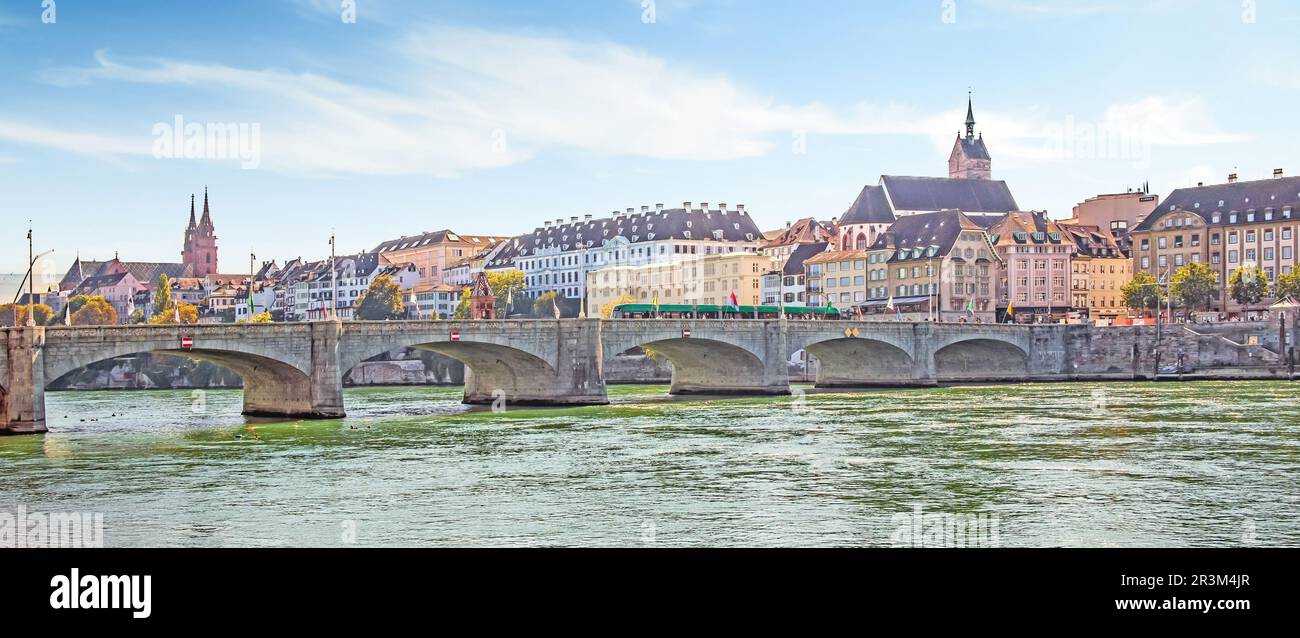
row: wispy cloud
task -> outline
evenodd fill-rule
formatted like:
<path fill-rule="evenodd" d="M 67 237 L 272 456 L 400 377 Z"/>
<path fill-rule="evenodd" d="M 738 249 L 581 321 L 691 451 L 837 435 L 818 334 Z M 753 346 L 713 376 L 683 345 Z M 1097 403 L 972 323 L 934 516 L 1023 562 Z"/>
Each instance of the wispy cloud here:
<path fill-rule="evenodd" d="M 314 74 L 174 61 L 120 61 L 100 52 L 93 67 L 63 71 L 47 78 L 58 85 L 105 81 L 193 87 L 205 97 L 222 96 L 230 103 L 219 106 L 262 125 L 262 165 L 272 170 L 311 174 L 423 174 L 445 177 L 521 163 L 549 149 L 566 148 L 610 156 L 629 156 L 671 160 L 717 161 L 766 155 L 789 145 L 792 133 L 812 135 L 915 135 L 930 139 L 939 153 L 946 153 L 965 111 L 958 109 L 935 112 L 895 103 L 863 103 L 839 110 L 817 103 L 785 104 L 716 74 L 701 71 L 622 45 L 449 27 L 415 28 L 394 45 L 394 73 L 402 90 L 364 86 Z M 1200 99 L 1176 100 L 1152 97 L 1129 104 L 1114 105 L 1091 120 L 1116 126 L 1141 127 L 1153 145 L 1210 144 L 1240 139 L 1215 128 Z M 997 133 L 999 157 L 1051 159 L 1042 147 L 1053 119 L 1031 107 L 1012 113 L 980 111 L 980 129 Z M 149 149 L 148 124 L 142 124 L 140 139 L 65 132 L 0 121 L 0 139 L 55 147 L 73 152 L 138 154 Z"/>

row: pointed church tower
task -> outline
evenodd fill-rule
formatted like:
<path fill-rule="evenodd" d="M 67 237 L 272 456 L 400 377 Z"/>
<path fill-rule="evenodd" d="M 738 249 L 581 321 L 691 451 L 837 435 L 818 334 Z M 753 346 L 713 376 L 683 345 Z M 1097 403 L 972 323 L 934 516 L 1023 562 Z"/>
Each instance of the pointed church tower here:
<path fill-rule="evenodd" d="M 202 218 L 196 224 L 194 195 L 192 197 L 189 224 L 186 232 L 182 260 L 186 268 L 186 275 L 192 277 L 202 277 L 218 273 L 217 249 L 215 229 L 210 216 L 207 188 L 205 186 L 205 197 Z"/>
<path fill-rule="evenodd" d="M 977 137 L 975 133 L 976 121 L 973 112 L 973 100 L 968 94 L 968 112 L 965 124 L 965 137 L 959 133 L 953 149 L 949 159 L 949 177 L 957 179 L 991 179 L 991 157 L 981 135 Z"/>

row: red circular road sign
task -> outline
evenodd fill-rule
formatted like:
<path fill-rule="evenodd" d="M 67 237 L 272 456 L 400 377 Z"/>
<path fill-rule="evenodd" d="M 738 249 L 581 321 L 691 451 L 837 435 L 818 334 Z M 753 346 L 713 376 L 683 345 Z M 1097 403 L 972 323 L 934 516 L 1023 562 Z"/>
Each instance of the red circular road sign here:
<path fill-rule="evenodd" d="M 682 334 L 683 338 L 689 338 L 691 335 L 691 331 L 688 329 L 683 329 Z"/>
<path fill-rule="evenodd" d="M 180 340 L 180 344 L 182 349 L 193 349 L 193 338 L 189 336 L 182 336 Z"/>
<path fill-rule="evenodd" d="M 450 340 L 454 342 L 460 341 L 460 331 L 452 331 L 450 335 Z"/>

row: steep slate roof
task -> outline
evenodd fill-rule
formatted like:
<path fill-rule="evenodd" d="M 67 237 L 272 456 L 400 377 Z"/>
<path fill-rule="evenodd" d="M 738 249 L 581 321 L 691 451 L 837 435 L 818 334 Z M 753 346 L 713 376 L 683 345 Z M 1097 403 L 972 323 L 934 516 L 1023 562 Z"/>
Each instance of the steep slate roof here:
<path fill-rule="evenodd" d="M 921 211 L 960 210 L 969 214 L 988 213 L 1005 213 L 1019 209 L 1005 181 L 924 177 L 882 176 L 881 182 L 895 211 Z"/>
<path fill-rule="evenodd" d="M 81 284 L 87 278 L 93 276 L 102 266 L 106 262 L 90 261 L 81 260 L 78 256 L 74 261 L 65 275 L 59 284 L 60 289 L 69 288 L 74 288 Z"/>
<path fill-rule="evenodd" d="M 992 160 L 989 152 L 982 138 L 982 135 L 976 138 L 970 138 L 962 137 L 959 133 L 958 140 L 962 152 L 967 158 L 977 160 Z"/>
<path fill-rule="evenodd" d="M 890 206 L 882 186 L 873 186 L 869 185 L 864 187 L 855 201 L 841 217 L 839 221 L 840 225 L 863 224 L 892 223 L 896 220 L 894 213 Z"/>
<path fill-rule="evenodd" d="M 125 272 L 121 272 L 89 277 L 79 284 L 72 295 L 88 294 L 96 291 L 100 288 L 114 286 L 121 282 L 129 273 Z"/>
<path fill-rule="evenodd" d="M 1104 230 L 1094 225 L 1067 224 L 1058 222 L 1057 224 L 1065 233 L 1067 238 L 1072 239 L 1076 246 L 1078 254 L 1100 258 L 1127 258 L 1128 256 L 1123 248 L 1108 230 Z"/>
<path fill-rule="evenodd" d="M 994 244 L 1059 244 L 1066 239 L 1065 234 L 1057 222 L 1047 219 L 1045 213 L 1017 211 L 1004 216 L 1002 220 L 989 230 L 994 234 Z M 1017 233 L 1025 233 L 1023 241 L 1015 237 Z M 1052 240 L 1052 234 L 1056 234 L 1056 239 Z"/>
<path fill-rule="evenodd" d="M 372 251 L 377 253 L 404 250 L 447 242 L 468 244 L 480 250 L 506 238 L 496 236 L 460 235 L 448 229 L 444 229 L 439 231 L 426 233 L 416 236 L 400 238 L 383 242 Z"/>
<path fill-rule="evenodd" d="M 1133 231 L 1151 230 L 1159 220 L 1171 212 L 1182 211 L 1195 213 L 1211 224 L 1214 211 L 1222 214 L 1221 224 L 1230 224 L 1229 213 L 1265 212 L 1271 207 L 1278 219 L 1285 218 L 1286 209 L 1290 208 L 1293 216 L 1300 210 L 1300 177 L 1289 177 L 1222 184 L 1199 187 L 1177 189 L 1164 199 Z M 1244 215 L 1240 215 L 1237 223 L 1245 223 Z"/>
<path fill-rule="evenodd" d="M 762 246 L 768 248 L 797 244 L 814 243 L 837 234 L 830 224 L 817 221 L 814 217 L 807 217 L 796 221 L 787 229 L 765 233 L 767 240 Z"/>
<path fill-rule="evenodd" d="M 170 279 L 187 277 L 192 274 L 188 266 L 181 263 L 125 262 L 115 259 L 107 262 L 103 262 L 94 275 L 99 276 L 123 271 L 128 272 L 139 282 L 152 288 L 157 285 L 160 276 L 165 274 Z"/>
<path fill-rule="evenodd" d="M 795 275 L 804 273 L 804 262 L 809 259 L 825 251 L 828 245 L 828 242 L 813 243 L 801 244 L 790 254 L 783 268 L 783 275 Z"/>
<path fill-rule="evenodd" d="M 713 240 L 715 231 L 722 231 L 722 240 L 737 242 L 763 242 L 763 234 L 747 212 L 677 208 L 624 214 L 613 217 L 577 221 L 564 224 L 538 227 L 531 233 L 515 237 L 484 265 L 488 269 L 509 267 L 517 258 L 527 258 L 549 248 L 558 248 L 562 251 L 578 250 L 582 245 L 594 249 L 619 236 L 634 244 L 668 239 Z"/>
<path fill-rule="evenodd" d="M 910 252 L 914 249 L 925 249 L 931 246 L 937 246 L 936 257 L 948 254 L 963 230 L 984 230 L 961 211 L 952 210 L 900 217 L 888 231 L 882 234 L 869 250 L 893 249 L 894 253 L 890 255 L 889 262 L 910 261 L 916 259 L 927 259 L 928 251 L 922 251 L 918 254 Z M 906 248 L 909 252 L 907 256 L 900 258 L 898 252 Z"/>

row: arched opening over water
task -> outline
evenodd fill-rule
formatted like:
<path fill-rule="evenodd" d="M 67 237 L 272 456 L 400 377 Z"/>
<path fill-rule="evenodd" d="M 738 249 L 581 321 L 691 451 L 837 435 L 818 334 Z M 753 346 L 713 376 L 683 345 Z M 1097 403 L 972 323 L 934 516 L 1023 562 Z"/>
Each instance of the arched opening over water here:
<path fill-rule="evenodd" d="M 211 349 L 164 349 L 135 351 L 92 353 L 74 358 L 66 358 L 53 363 L 47 360 L 45 374 L 45 387 L 55 389 L 67 384 L 65 380 L 103 362 L 127 359 L 145 354 L 163 357 L 175 357 L 209 363 L 232 372 L 239 378 L 243 391 L 243 414 L 251 416 L 278 417 L 334 417 L 343 415 L 313 400 L 313 385 L 311 377 L 307 372 L 291 364 L 257 354 Z"/>
<path fill-rule="evenodd" d="M 775 385 L 766 376 L 767 368 L 760 358 L 745 348 L 720 341 L 701 338 L 676 338 L 646 342 L 638 346 L 654 355 L 660 355 L 672 363 L 672 378 L 670 394 L 789 394 L 788 384 Z"/>
<path fill-rule="evenodd" d="M 947 345 L 934 353 L 936 376 L 940 382 L 1022 381 L 1028 377 L 1028 354 L 1019 346 L 1009 342 L 991 339 L 969 339 Z"/>
<path fill-rule="evenodd" d="M 436 353 L 456 360 L 465 365 L 465 382 L 464 403 L 487 404 L 500 399 L 518 404 L 545 403 L 539 399 L 554 392 L 556 372 L 551 364 L 537 356 L 519 349 L 498 344 L 472 341 L 445 341 L 408 344 L 405 348 Z M 346 376 L 354 366 L 385 353 L 378 352 L 341 372 Z"/>
<path fill-rule="evenodd" d="M 816 382 L 817 387 L 872 387 L 908 385 L 914 383 L 914 360 L 910 353 L 889 342 L 867 338 L 836 338 L 810 344 L 803 349 L 816 360 L 817 371 Z"/>

